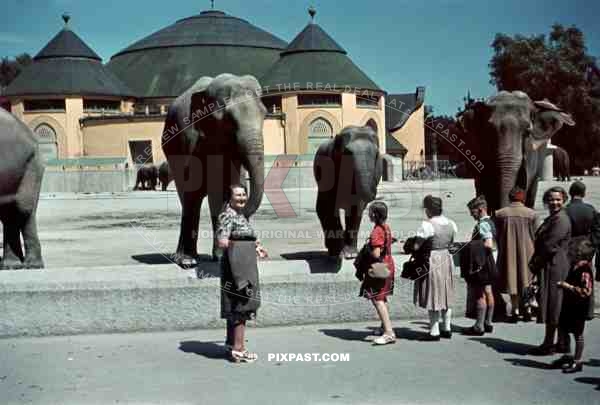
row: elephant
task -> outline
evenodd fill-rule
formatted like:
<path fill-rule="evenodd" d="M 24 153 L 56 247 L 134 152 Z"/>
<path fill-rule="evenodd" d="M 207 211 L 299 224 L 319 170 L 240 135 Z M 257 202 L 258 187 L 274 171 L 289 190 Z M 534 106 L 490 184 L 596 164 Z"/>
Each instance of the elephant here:
<path fill-rule="evenodd" d="M 168 111 L 162 136 L 162 147 L 172 172 L 182 209 L 180 233 L 175 260 L 182 269 L 197 266 L 197 244 L 200 210 L 204 198 L 208 197 L 213 233 L 212 259 L 217 260 L 221 253 L 216 238 L 218 216 L 226 201 L 229 186 L 240 183 L 240 170 L 243 165 L 249 176 L 249 197 L 243 212 L 248 219 L 256 212 L 262 201 L 264 190 L 264 158 L 263 125 L 267 111 L 261 100 L 261 89 L 258 80 L 250 75 L 240 76 L 224 73 L 214 77 L 203 76 L 173 101 Z"/>
<path fill-rule="evenodd" d="M 458 123 L 470 140 L 463 148 L 468 150 L 471 162 L 467 164 L 474 176 L 477 195 L 484 195 L 488 203 L 488 208 L 491 215 L 497 210 L 509 205 L 508 195 L 513 186 L 519 186 L 526 191 L 526 205 L 532 209 L 535 205 L 538 183 L 543 174 L 544 159 L 547 153 L 547 145 L 552 136 L 558 132 L 564 124 L 574 127 L 575 123 L 571 116 L 546 99 L 539 101 L 532 101 L 528 95 L 521 91 L 501 91 L 484 101 L 471 102 L 458 116 Z"/>
<path fill-rule="evenodd" d="M 37 229 L 36 216 L 41 186 L 45 169 L 38 148 L 38 140 L 34 133 L 22 122 L 13 115 L 0 107 L 0 220 L 3 225 L 3 257 L 0 263 L 0 269 L 39 269 L 44 268 L 41 247 Z M 21 244 L 22 237 L 24 246 Z"/>
<path fill-rule="evenodd" d="M 158 169 L 155 165 L 151 164 L 147 164 L 142 166 L 138 169 L 136 179 L 136 183 L 133 190 L 154 190 L 156 189 L 158 174 Z"/>
<path fill-rule="evenodd" d="M 169 168 L 168 161 L 163 161 L 158 167 L 158 178 L 161 185 L 161 189 L 162 191 L 166 191 L 169 183 L 174 180 L 173 179 L 173 175 Z"/>
<path fill-rule="evenodd" d="M 557 145 L 553 151 L 553 175 L 560 181 L 570 181 L 570 161 L 568 153 L 566 150 L 558 146 Z"/>
<path fill-rule="evenodd" d="M 380 153 L 377 135 L 370 126 L 346 126 L 332 139 L 326 141 L 319 146 L 315 155 L 313 165 L 313 172 L 318 188 L 316 203 L 316 210 L 324 235 L 324 242 L 330 256 L 341 256 L 345 259 L 351 259 L 357 256 L 357 243 L 358 233 L 363 212 L 368 203 L 376 198 L 378 184 L 381 180 L 383 169 L 383 159 Z M 346 230 L 342 229 L 340 214 L 340 209 L 344 210 Z"/>

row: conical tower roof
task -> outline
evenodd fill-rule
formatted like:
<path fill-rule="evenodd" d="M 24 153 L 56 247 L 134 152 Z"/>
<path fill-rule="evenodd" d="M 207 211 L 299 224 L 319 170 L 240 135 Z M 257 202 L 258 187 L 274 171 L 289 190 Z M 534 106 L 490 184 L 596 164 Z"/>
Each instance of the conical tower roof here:
<path fill-rule="evenodd" d="M 280 52 L 288 45 L 285 41 L 243 19 L 232 16 L 217 10 L 209 10 L 190 17 L 182 19 L 134 43 L 113 56 L 107 66 L 142 97 L 177 97 L 203 76 L 214 76 L 226 72 L 240 75 L 249 74 L 259 78 L 278 60 Z"/>
<path fill-rule="evenodd" d="M 52 38 L 34 58 L 32 63 L 6 88 L 5 96 L 42 95 L 121 96 L 134 96 L 133 92 L 102 64 L 101 59 L 79 36 L 72 31 L 68 25 L 69 17 L 64 14 L 65 27 Z"/>
<path fill-rule="evenodd" d="M 313 20 L 301 31 L 281 54 L 280 60 L 263 76 L 259 80 L 264 89 L 268 87 L 268 92 L 277 91 L 277 89 L 292 88 L 296 90 L 314 89 L 317 82 L 332 89 L 343 90 L 347 88 L 377 91 L 384 91 L 374 82 L 348 57 L 345 49 L 340 45 L 322 28 L 314 22 L 315 12 L 312 8 L 309 12 Z"/>

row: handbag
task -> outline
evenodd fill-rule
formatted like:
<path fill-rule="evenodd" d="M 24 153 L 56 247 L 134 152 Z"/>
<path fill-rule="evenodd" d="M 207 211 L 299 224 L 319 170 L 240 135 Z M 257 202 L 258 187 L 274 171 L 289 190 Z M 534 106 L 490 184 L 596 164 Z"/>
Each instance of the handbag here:
<path fill-rule="evenodd" d="M 407 262 L 403 263 L 403 268 L 401 274 L 401 278 L 409 279 L 414 281 L 420 277 L 422 273 L 426 272 L 425 267 L 419 263 L 416 259 L 414 255 L 412 255 Z"/>
<path fill-rule="evenodd" d="M 369 237 L 355 258 L 354 263 L 356 270 L 355 276 L 361 281 L 363 280 L 365 272 L 370 277 L 376 279 L 385 279 L 389 277 L 391 273 L 387 265 L 383 262 L 383 258 L 385 255 L 383 249 L 382 250 L 378 260 L 372 256 L 372 251 Z M 384 248 L 387 248 L 387 233 L 384 228 Z"/>

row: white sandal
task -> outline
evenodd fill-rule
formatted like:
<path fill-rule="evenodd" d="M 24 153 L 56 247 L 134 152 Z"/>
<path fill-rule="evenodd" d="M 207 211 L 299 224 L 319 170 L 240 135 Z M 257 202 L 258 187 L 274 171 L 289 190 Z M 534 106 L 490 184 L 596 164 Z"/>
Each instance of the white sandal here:
<path fill-rule="evenodd" d="M 247 363 L 251 363 L 257 360 L 258 358 L 257 354 L 256 353 L 248 352 L 247 350 L 241 351 L 236 351 L 232 349 L 230 352 L 230 358 L 233 362 L 238 363 L 244 362 Z"/>
<path fill-rule="evenodd" d="M 392 335 L 383 334 L 383 335 L 373 340 L 374 345 L 383 345 L 392 343 L 392 344 L 396 342 L 396 337 Z"/>

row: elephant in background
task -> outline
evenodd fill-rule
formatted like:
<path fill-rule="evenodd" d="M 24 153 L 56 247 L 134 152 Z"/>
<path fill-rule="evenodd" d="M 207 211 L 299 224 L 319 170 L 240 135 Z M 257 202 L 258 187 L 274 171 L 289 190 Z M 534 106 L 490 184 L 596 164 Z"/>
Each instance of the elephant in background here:
<path fill-rule="evenodd" d="M 168 186 L 171 181 L 173 181 L 173 175 L 169 168 L 168 161 L 164 161 L 159 165 L 158 170 L 158 178 L 161 185 L 161 189 L 162 191 L 166 191 Z"/>
<path fill-rule="evenodd" d="M 560 181 L 570 181 L 570 161 L 568 153 L 566 150 L 558 146 L 557 145 L 553 152 L 553 175 Z"/>
<path fill-rule="evenodd" d="M 267 111 L 261 100 L 261 89 L 258 80 L 251 75 L 239 76 L 226 73 L 214 77 L 202 77 L 174 101 L 169 108 L 162 137 L 162 147 L 173 175 L 182 208 L 180 233 L 175 260 L 181 268 L 197 266 L 197 245 L 200 209 L 204 198 L 208 197 L 214 236 L 216 232 L 218 216 L 224 205 L 230 185 L 240 183 L 240 170 L 242 166 L 248 171 L 250 185 L 249 197 L 244 210 L 245 217 L 249 217 L 255 213 L 262 201 L 264 180 L 264 160 L 263 123 Z M 220 252 L 216 240 L 213 236 L 213 259 L 217 259 Z"/>
<path fill-rule="evenodd" d="M 533 209 L 536 199 L 538 183 L 543 174 L 543 166 L 549 140 L 566 124 L 570 126 L 576 125 L 571 116 L 547 100 L 533 102 L 526 93 L 519 91 L 501 91 L 487 100 L 474 102 L 467 106 L 464 111 L 458 114 L 458 123 L 471 140 L 464 147 L 470 149 L 472 161 L 476 156 L 475 161 L 467 164 L 474 175 L 477 195 L 485 195 L 491 214 L 496 210 L 509 205 L 508 196 L 511 189 L 517 185 L 526 190 L 526 205 Z M 477 170 L 472 169 L 477 165 Z"/>
<path fill-rule="evenodd" d="M 38 140 L 32 131 L 23 123 L 4 109 L 0 108 L 0 220 L 3 225 L 3 255 L 0 265 L 0 269 L 44 268 L 36 221 L 36 214 L 44 171 L 44 167 L 38 151 Z M 24 252 L 21 242 L 21 236 L 23 238 Z"/>
<path fill-rule="evenodd" d="M 147 164 L 142 166 L 138 169 L 136 179 L 136 183 L 133 190 L 154 190 L 156 189 L 158 174 L 158 169 L 155 165 L 151 164 Z"/>
<path fill-rule="evenodd" d="M 382 176 L 383 164 L 376 133 L 369 127 L 347 126 L 333 138 L 320 145 L 314 158 L 313 173 L 318 186 L 316 210 L 324 235 L 324 242 L 329 254 L 333 256 L 343 255 L 344 259 L 350 259 L 355 257 L 357 253 L 357 241 L 360 224 L 365 207 L 376 198 L 377 188 Z M 345 230 L 341 227 L 340 210 L 344 210 L 345 220 Z"/>

